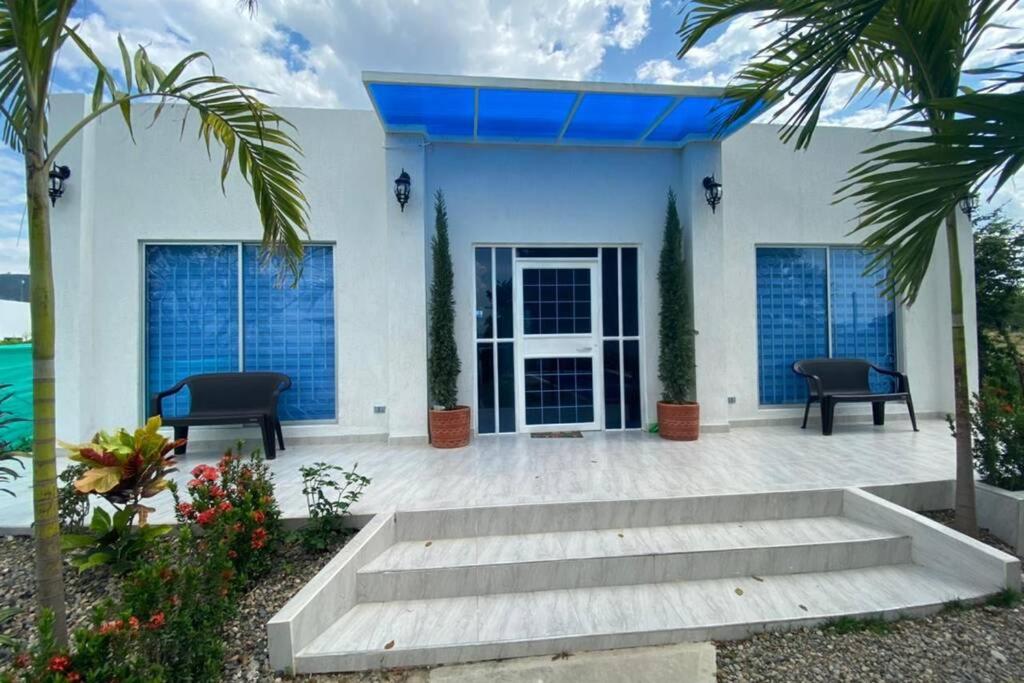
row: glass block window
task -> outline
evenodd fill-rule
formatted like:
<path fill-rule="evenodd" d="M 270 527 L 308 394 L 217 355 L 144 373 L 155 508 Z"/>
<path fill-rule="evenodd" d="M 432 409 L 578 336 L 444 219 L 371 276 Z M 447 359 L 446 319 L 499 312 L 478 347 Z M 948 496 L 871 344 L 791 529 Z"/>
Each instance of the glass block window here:
<path fill-rule="evenodd" d="M 243 249 L 244 370 L 282 372 L 292 379 L 292 387 L 280 396 L 279 409 L 281 420 L 322 420 L 335 418 L 335 345 L 332 248 L 328 246 L 306 245 L 302 276 L 296 287 L 281 281 L 279 265 L 271 262 L 262 268 L 259 246 L 245 245 Z"/>
<path fill-rule="evenodd" d="M 591 313 L 590 270 L 586 268 L 525 268 L 523 272 L 523 316 L 524 334 L 585 334 L 591 332 Z"/>
<path fill-rule="evenodd" d="M 601 249 L 602 291 L 602 328 L 605 429 L 633 429 L 642 427 L 640 373 L 638 251 L 635 247 L 606 247 Z"/>
<path fill-rule="evenodd" d="M 882 294 L 878 276 L 864 277 L 863 272 L 872 256 L 859 249 L 834 247 L 794 248 L 761 247 L 757 249 L 756 259 L 759 373 L 759 398 L 762 405 L 799 404 L 806 400 L 806 383 L 792 372 L 792 362 L 801 359 L 820 357 L 863 357 L 883 367 L 895 368 L 895 307 Z M 889 380 L 874 376 L 871 381 L 882 391 L 889 389 Z"/>
<path fill-rule="evenodd" d="M 239 365 L 238 250 L 236 245 L 150 245 L 145 248 L 146 373 L 147 411 L 151 396 L 174 385 L 187 376 L 201 373 L 238 371 Z M 163 402 L 164 414 L 171 416 L 188 414 L 189 398 L 187 389 Z"/>
<path fill-rule="evenodd" d="M 526 425 L 584 423 L 594 421 L 593 386 L 593 359 L 566 357 L 559 358 L 525 359 L 525 395 Z"/>
<path fill-rule="evenodd" d="M 477 433 L 516 432 L 513 325 L 513 251 L 511 247 L 476 247 L 475 252 L 475 280 L 476 356 Z"/>
<path fill-rule="evenodd" d="M 280 397 L 281 420 L 333 419 L 336 415 L 335 345 L 332 247 L 307 244 L 303 276 L 295 289 L 288 280 L 278 284 L 278 269 L 272 264 L 260 269 L 259 246 L 235 244 L 215 245 L 147 245 L 145 249 L 146 371 L 147 411 L 149 397 L 192 374 L 246 370 L 264 370 L 284 373 L 292 378 L 292 387 Z M 163 402 L 165 415 L 187 414 L 189 406 L 187 391 Z"/>
<path fill-rule="evenodd" d="M 887 269 L 866 277 L 864 273 L 872 259 L 872 253 L 859 249 L 835 249 L 830 249 L 830 264 L 831 282 L 830 295 L 832 356 L 838 358 L 861 358 L 887 369 L 895 369 L 895 303 L 883 294 Z M 870 380 L 873 390 L 883 392 L 894 390 L 892 378 L 872 372 Z"/>

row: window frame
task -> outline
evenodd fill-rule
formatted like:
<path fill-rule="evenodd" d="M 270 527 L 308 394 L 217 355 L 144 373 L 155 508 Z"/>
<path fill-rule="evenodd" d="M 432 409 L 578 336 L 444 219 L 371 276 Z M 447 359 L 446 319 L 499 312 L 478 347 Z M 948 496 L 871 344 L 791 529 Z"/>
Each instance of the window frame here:
<path fill-rule="evenodd" d="M 245 352 L 244 339 L 244 308 L 243 253 L 245 245 L 261 245 L 260 240 L 224 240 L 160 239 L 160 240 L 138 240 L 139 268 L 139 328 L 137 344 L 140 359 L 137 376 L 139 391 L 138 407 L 140 416 L 148 416 L 150 397 L 147 390 L 148 365 L 149 361 L 147 343 L 148 318 L 146 277 L 147 271 L 147 246 L 224 246 L 236 248 L 238 269 L 236 274 L 238 327 L 237 366 L 239 372 L 244 371 Z M 340 347 L 338 343 L 337 242 L 325 240 L 312 240 L 303 243 L 303 246 L 331 248 L 334 325 L 335 346 L 334 351 L 334 390 L 335 396 L 334 417 L 308 420 L 292 420 L 282 422 L 288 425 L 338 425 L 341 420 L 340 408 L 341 404 L 340 388 L 341 368 Z"/>
<path fill-rule="evenodd" d="M 804 403 L 762 403 L 761 398 L 761 353 L 758 322 L 759 300 L 757 281 L 757 255 L 759 249 L 821 249 L 825 251 L 825 292 L 826 310 L 825 331 L 828 357 L 833 358 L 833 352 L 832 259 L 832 250 L 851 250 L 866 251 L 860 243 L 806 243 L 783 242 L 779 243 L 755 243 L 753 251 L 753 272 L 754 314 L 753 319 L 755 356 L 756 360 L 754 368 L 756 380 L 755 385 L 758 409 L 775 410 L 789 410 L 801 407 Z M 893 299 L 893 340 L 894 370 L 904 372 L 903 321 L 903 307 L 898 299 Z"/>

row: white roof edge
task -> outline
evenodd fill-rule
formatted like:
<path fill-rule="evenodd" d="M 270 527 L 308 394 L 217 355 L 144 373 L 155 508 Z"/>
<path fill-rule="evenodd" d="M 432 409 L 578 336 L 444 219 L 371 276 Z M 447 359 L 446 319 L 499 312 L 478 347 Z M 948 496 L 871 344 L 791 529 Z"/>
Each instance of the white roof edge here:
<path fill-rule="evenodd" d="M 427 85 L 459 87 L 513 89 L 541 91 L 567 91 L 607 93 L 665 95 L 678 96 L 721 97 L 725 93 L 725 88 L 717 87 L 639 83 L 627 83 L 537 79 L 409 73 L 401 72 L 363 71 L 361 77 L 364 84 L 377 83 L 411 85 Z"/>

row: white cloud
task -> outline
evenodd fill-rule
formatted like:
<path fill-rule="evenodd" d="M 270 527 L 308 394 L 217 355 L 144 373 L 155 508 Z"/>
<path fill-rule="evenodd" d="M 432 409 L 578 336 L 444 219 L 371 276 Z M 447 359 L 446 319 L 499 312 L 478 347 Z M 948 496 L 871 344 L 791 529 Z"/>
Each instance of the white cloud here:
<path fill-rule="evenodd" d="M 641 63 L 636 70 L 636 76 L 639 81 L 663 84 L 684 85 L 717 86 L 725 85 L 723 79 L 710 71 L 706 71 L 702 74 L 691 72 L 687 73 L 675 62 L 665 59 L 653 59 Z"/>

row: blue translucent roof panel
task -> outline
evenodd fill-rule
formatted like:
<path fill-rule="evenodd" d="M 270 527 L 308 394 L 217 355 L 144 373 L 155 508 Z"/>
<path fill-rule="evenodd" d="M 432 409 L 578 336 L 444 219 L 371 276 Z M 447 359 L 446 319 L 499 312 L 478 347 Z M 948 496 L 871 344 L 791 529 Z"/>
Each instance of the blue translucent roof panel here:
<path fill-rule="evenodd" d="M 382 120 L 390 126 L 417 126 L 425 128 L 428 134 L 443 136 L 472 136 L 474 120 L 474 89 L 469 87 L 458 87 L 423 85 L 373 83 L 369 85 Z"/>
<path fill-rule="evenodd" d="M 734 103 L 725 103 L 720 98 L 702 97 L 687 97 L 650 133 L 646 140 L 668 142 L 678 141 L 689 135 L 710 135 L 716 131 L 718 123 L 736 107 Z"/>
<path fill-rule="evenodd" d="M 558 136 L 567 117 L 571 111 L 577 96 L 576 92 L 524 90 L 481 89 L 479 93 L 478 135 L 482 137 L 552 139 Z"/>
<path fill-rule="evenodd" d="M 643 134 L 674 101 L 674 97 L 667 95 L 649 95 L 626 93 L 596 93 L 592 92 L 585 95 L 566 133 L 565 138 L 581 140 L 608 141 L 638 140 Z"/>

